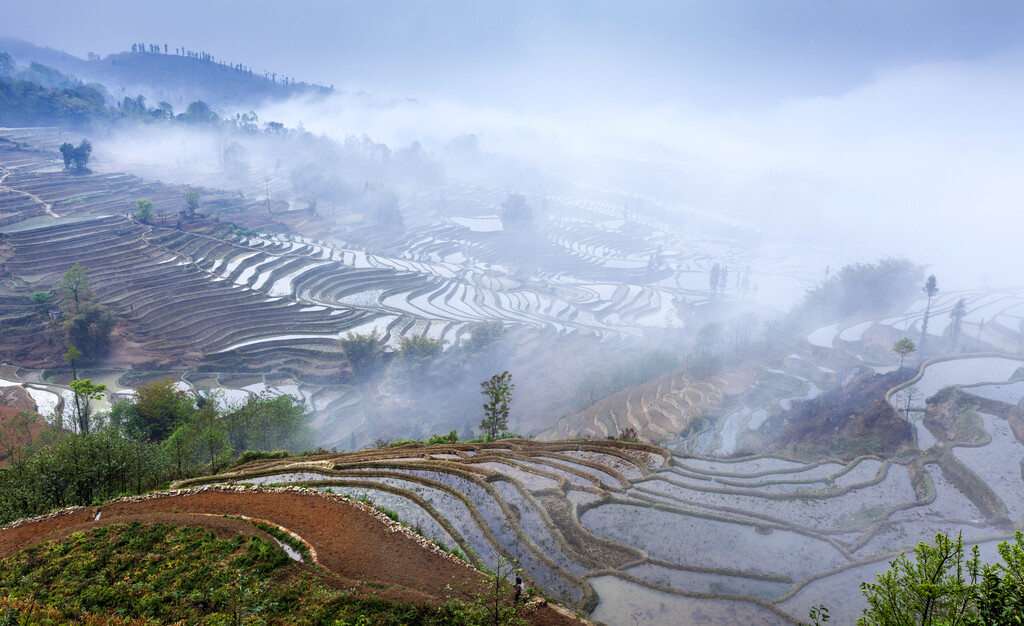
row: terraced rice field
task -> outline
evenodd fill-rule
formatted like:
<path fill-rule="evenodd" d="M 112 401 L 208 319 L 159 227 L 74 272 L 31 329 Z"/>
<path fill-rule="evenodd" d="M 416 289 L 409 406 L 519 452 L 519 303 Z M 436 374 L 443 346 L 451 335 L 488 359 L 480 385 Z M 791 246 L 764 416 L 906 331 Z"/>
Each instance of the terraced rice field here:
<path fill-rule="evenodd" d="M 456 546 L 474 562 L 490 566 L 501 556 L 521 566 L 530 584 L 539 585 L 560 600 L 612 625 L 635 619 L 664 620 L 711 618 L 729 623 L 796 623 L 812 607 L 825 602 L 845 624 L 863 607 L 858 584 L 882 571 L 894 554 L 942 532 L 962 532 L 966 540 L 982 542 L 1008 535 L 1000 515 L 976 505 L 977 494 L 948 464 L 961 462 L 987 481 L 1016 525 L 1021 523 L 1017 493 L 1024 493 L 1020 470 L 1024 449 L 1003 420 L 986 415 L 983 422 L 993 441 L 980 449 L 952 445 L 953 459 L 926 454 L 897 463 L 866 457 L 847 462 L 828 460 L 811 463 L 771 457 L 720 459 L 680 454 L 649 445 L 595 440 L 548 442 L 510 440 L 492 444 L 416 445 L 315 458 L 306 463 L 287 460 L 256 462 L 227 475 L 197 481 L 304 484 L 377 499 L 415 525 Z"/>

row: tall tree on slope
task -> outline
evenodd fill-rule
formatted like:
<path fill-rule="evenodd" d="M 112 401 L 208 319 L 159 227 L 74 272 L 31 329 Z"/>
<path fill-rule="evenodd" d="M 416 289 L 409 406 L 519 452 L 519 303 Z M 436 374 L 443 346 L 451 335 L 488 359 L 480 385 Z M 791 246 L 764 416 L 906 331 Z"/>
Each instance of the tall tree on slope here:
<path fill-rule="evenodd" d="M 920 344 L 920 361 L 923 362 L 925 353 L 925 344 L 927 336 L 927 331 L 931 304 L 933 297 L 939 292 L 935 275 L 931 273 L 928 277 L 922 290 L 927 297 L 927 302 L 922 327 L 922 332 Z"/>

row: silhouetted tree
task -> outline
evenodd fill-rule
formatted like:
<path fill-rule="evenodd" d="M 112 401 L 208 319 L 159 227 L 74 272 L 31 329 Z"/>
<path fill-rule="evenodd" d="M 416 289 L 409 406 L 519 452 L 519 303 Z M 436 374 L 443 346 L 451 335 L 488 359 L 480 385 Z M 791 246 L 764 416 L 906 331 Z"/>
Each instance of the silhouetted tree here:
<path fill-rule="evenodd" d="M 190 103 L 185 112 L 180 116 L 183 121 L 194 124 L 211 123 L 216 122 L 219 118 L 213 111 L 208 104 L 201 100 Z"/>
<path fill-rule="evenodd" d="M 0 52 L 0 77 L 6 77 L 11 76 L 14 72 L 14 63 L 12 57 L 6 52 Z"/>
<path fill-rule="evenodd" d="M 966 303 L 965 298 L 960 298 L 955 304 L 949 315 L 951 322 L 949 328 L 949 349 L 954 351 L 958 348 L 960 335 L 962 327 L 962 321 L 967 313 Z"/>
<path fill-rule="evenodd" d="M 714 299 L 717 295 L 718 287 L 720 282 L 721 272 L 721 264 L 715 263 L 712 267 L 709 274 L 709 287 L 710 293 L 709 298 Z"/>
<path fill-rule="evenodd" d="M 503 211 L 501 218 L 504 228 L 509 229 L 524 229 L 529 227 L 532 223 L 534 219 L 534 211 L 529 205 L 524 195 L 516 193 L 509 195 L 505 202 L 501 204 Z"/>
<path fill-rule="evenodd" d="M 930 307 L 933 297 L 939 292 L 935 275 L 933 274 L 928 276 L 925 284 L 922 288 L 922 292 L 927 296 L 927 302 L 922 325 L 922 332 L 920 344 L 920 358 L 923 363 L 928 324 L 930 313 Z"/>
<path fill-rule="evenodd" d="M 62 155 L 65 168 L 74 168 L 80 171 L 86 169 L 92 150 L 91 144 L 87 139 L 83 139 L 77 147 L 67 142 L 63 143 L 59 149 Z"/>

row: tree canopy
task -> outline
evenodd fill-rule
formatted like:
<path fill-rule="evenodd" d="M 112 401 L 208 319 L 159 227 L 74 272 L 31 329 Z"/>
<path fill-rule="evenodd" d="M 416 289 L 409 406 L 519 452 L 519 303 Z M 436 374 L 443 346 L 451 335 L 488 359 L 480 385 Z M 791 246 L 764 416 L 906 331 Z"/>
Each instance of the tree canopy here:
<path fill-rule="evenodd" d="M 891 562 L 889 570 L 879 575 L 877 581 L 862 583 L 861 588 L 868 605 L 857 625 L 979 625 L 1020 623 L 1020 616 L 1024 614 L 1024 532 L 1017 530 L 1014 542 L 1002 541 L 998 548 L 1002 563 L 982 564 L 977 545 L 969 553 L 965 551 L 961 536 L 955 539 L 937 533 L 934 545 L 922 542 L 913 551 L 913 560 L 902 553 Z"/>
<path fill-rule="evenodd" d="M 154 203 L 148 199 L 138 199 L 136 202 L 136 206 L 135 217 L 141 221 L 147 221 L 153 219 L 154 215 Z"/>
<path fill-rule="evenodd" d="M 509 195 L 505 202 L 501 204 L 503 211 L 501 218 L 504 228 L 511 230 L 528 228 L 533 223 L 534 217 L 534 212 L 523 194 L 515 193 Z"/>
<path fill-rule="evenodd" d="M 492 441 L 508 431 L 508 420 L 513 391 L 516 386 L 511 381 L 511 374 L 507 371 L 492 376 L 488 381 L 481 382 L 481 393 L 488 399 L 483 405 L 484 417 L 479 426 L 486 441 Z"/>
<path fill-rule="evenodd" d="M 351 332 L 347 333 L 345 337 L 339 340 L 343 354 L 348 362 L 354 377 L 358 381 L 367 381 L 377 372 L 382 360 L 383 347 L 380 343 L 380 332 L 375 328 L 370 334 L 355 334 Z"/>
<path fill-rule="evenodd" d="M 87 169 L 87 165 L 91 155 L 92 149 L 91 143 L 87 139 L 83 139 L 77 147 L 67 142 L 63 143 L 59 149 L 62 155 L 65 168 L 69 169 L 73 168 L 78 171 L 83 171 Z"/>
<path fill-rule="evenodd" d="M 806 293 L 804 300 L 796 312 L 809 318 L 826 319 L 884 312 L 906 304 L 914 295 L 916 286 L 923 273 L 923 267 L 906 259 L 889 257 L 873 263 L 859 263 L 845 266 L 828 280 Z"/>

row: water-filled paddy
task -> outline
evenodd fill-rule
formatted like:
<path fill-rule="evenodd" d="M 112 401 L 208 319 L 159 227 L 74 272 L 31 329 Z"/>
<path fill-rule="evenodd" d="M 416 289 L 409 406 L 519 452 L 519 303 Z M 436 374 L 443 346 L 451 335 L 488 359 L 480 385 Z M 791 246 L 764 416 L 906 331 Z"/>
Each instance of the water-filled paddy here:
<path fill-rule="evenodd" d="M 967 385 L 990 382 L 995 383 L 1006 382 L 1018 368 L 1024 366 L 1024 361 L 1012 359 L 992 357 L 957 359 L 935 363 L 927 367 L 923 376 L 915 385 L 917 391 L 921 398 L 928 398 L 944 387 L 952 385 Z"/>
<path fill-rule="evenodd" d="M 786 521 L 808 528 L 831 529 L 860 526 L 885 517 L 890 508 L 902 503 L 915 501 L 916 497 L 905 467 L 893 464 L 882 481 L 830 497 L 818 498 L 802 497 L 798 494 L 783 498 L 765 498 L 754 495 L 734 493 L 717 493 L 674 484 L 656 478 L 640 484 L 651 490 L 687 502 L 712 507 L 737 509 Z"/>
<path fill-rule="evenodd" d="M 1024 380 L 1020 380 L 1012 383 L 994 384 L 967 387 L 963 389 L 967 393 L 989 399 L 1013 405 L 1019 404 L 1024 397 Z"/>
<path fill-rule="evenodd" d="M 617 625 L 646 624 L 737 624 L 780 625 L 790 623 L 771 611 L 751 603 L 688 598 L 658 591 L 611 576 L 602 576 L 588 580 L 600 597 L 600 602 L 590 617 L 594 620 Z"/>
<path fill-rule="evenodd" d="M 558 482 L 554 479 L 524 470 L 509 464 L 497 462 L 476 463 L 474 466 L 489 469 L 514 479 L 521 483 L 528 489 L 533 491 L 557 487 Z"/>
<path fill-rule="evenodd" d="M 980 413 L 986 431 L 991 435 L 991 443 L 980 447 L 954 447 L 953 454 L 980 477 L 984 477 L 985 482 L 1005 503 L 1009 517 L 1019 523 L 1024 513 L 1024 479 L 1022 479 L 1022 460 L 1024 460 L 1024 446 L 1015 438 L 1007 421 L 985 413 Z"/>
<path fill-rule="evenodd" d="M 713 568 L 733 568 L 761 573 L 781 574 L 797 579 L 846 563 L 842 554 L 828 543 L 790 531 L 774 530 L 768 538 L 751 525 L 734 523 L 611 502 L 589 510 L 581 517 L 581 522 L 597 535 L 634 546 L 655 557 L 682 564 Z M 702 541 L 684 541 L 682 537 L 700 537 Z"/>
<path fill-rule="evenodd" d="M 744 577 L 678 570 L 651 564 L 646 564 L 622 570 L 623 572 L 661 586 L 690 591 L 750 596 L 768 600 L 781 596 L 792 586 L 788 583 L 767 581 Z"/>

